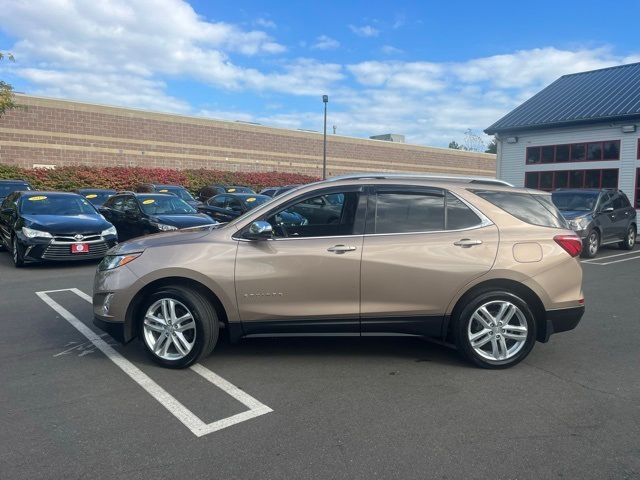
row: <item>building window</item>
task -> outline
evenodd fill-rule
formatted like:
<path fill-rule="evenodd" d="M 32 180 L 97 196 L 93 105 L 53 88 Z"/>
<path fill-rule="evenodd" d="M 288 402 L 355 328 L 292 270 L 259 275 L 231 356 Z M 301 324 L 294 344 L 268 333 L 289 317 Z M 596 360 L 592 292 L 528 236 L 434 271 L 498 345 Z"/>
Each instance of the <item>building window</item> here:
<path fill-rule="evenodd" d="M 540 146 L 538 147 L 527 147 L 526 152 L 526 164 L 539 164 L 592 161 L 615 160 L 619 160 L 620 156 L 620 140 L 614 140 L 610 141 L 570 144 Z"/>
<path fill-rule="evenodd" d="M 526 172 L 525 177 L 525 187 L 528 188 L 550 191 L 560 188 L 617 188 L 618 184 L 618 169 L 590 169 L 586 170 L 573 170 L 534 172 Z M 637 181 L 636 203 L 639 201 L 639 196 L 640 186 Z M 640 169 L 638 169 L 638 177 L 640 180 Z"/>
<path fill-rule="evenodd" d="M 635 208 L 636 208 L 640 209 L 640 169 L 639 167 L 636 171 L 636 175 L 635 194 Z M 640 148 L 640 139 L 639 141 L 639 150 Z"/>

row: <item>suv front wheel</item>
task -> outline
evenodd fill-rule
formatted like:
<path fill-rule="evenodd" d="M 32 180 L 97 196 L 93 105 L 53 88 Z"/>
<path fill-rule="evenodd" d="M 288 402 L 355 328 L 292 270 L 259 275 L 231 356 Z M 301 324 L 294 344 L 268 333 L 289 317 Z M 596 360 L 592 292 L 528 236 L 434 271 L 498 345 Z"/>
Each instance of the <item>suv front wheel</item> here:
<path fill-rule="evenodd" d="M 481 368 L 499 369 L 511 367 L 525 358 L 533 347 L 536 337 L 536 322 L 526 302 L 519 297 L 509 292 L 496 290 L 483 293 L 476 297 L 466 305 L 455 321 L 455 338 L 458 349 L 464 357 Z"/>
<path fill-rule="evenodd" d="M 212 304 L 196 290 L 181 286 L 163 287 L 163 288 L 149 296 L 140 312 L 143 316 L 140 322 L 140 336 L 148 353 L 155 362 L 170 368 L 185 368 L 196 362 L 200 358 L 210 354 L 217 341 L 219 329 L 218 317 Z"/>

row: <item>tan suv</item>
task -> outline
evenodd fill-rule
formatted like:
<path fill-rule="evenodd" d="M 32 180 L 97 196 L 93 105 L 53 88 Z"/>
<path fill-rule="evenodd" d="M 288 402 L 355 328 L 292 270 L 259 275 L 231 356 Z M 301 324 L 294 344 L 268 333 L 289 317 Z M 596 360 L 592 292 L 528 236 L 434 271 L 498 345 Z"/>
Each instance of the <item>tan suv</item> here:
<path fill-rule="evenodd" d="M 100 264 L 95 279 L 93 303 L 96 324 L 125 343 L 138 335 L 153 359 L 166 367 L 186 367 L 212 351 L 222 331 L 233 341 L 254 335 L 301 334 L 378 335 L 382 333 L 420 335 L 454 343 L 466 359 L 484 368 L 505 368 L 517 363 L 527 356 L 536 341 L 546 342 L 553 333 L 574 329 L 584 312 L 581 265 L 576 258 L 583 245 L 552 204 L 549 193 L 503 186 L 496 180 L 443 178 L 391 175 L 341 177 L 300 187 L 252 210 L 230 223 L 138 238 L 114 247 Z"/>

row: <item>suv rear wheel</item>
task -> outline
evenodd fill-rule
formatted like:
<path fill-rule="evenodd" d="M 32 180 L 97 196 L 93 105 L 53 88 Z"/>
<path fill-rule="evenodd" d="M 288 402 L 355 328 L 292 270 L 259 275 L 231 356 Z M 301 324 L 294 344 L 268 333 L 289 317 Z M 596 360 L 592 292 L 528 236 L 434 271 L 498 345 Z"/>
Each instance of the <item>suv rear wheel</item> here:
<path fill-rule="evenodd" d="M 163 288 L 149 296 L 140 312 L 143 316 L 140 322 L 140 336 L 148 353 L 155 362 L 170 368 L 186 368 L 201 358 L 211 353 L 217 341 L 219 329 L 218 317 L 212 304 L 196 290 L 190 288 L 177 286 Z"/>
<path fill-rule="evenodd" d="M 461 312 L 455 323 L 455 338 L 458 349 L 465 358 L 478 366 L 485 368 L 497 369 L 511 367 L 525 358 L 533 347 L 536 337 L 536 326 L 535 319 L 525 301 L 513 294 L 505 291 L 496 290 L 483 293 L 476 297 L 467 304 Z"/>
<path fill-rule="evenodd" d="M 624 241 L 619 243 L 620 247 L 626 250 L 631 250 L 634 248 L 636 240 L 636 229 L 634 225 L 630 225 L 627 231 Z"/>

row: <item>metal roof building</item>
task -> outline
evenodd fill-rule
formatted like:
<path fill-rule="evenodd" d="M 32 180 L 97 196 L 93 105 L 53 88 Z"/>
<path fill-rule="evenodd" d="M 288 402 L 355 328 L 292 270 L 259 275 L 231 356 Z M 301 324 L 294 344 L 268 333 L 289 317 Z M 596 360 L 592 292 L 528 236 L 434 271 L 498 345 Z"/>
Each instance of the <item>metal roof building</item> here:
<path fill-rule="evenodd" d="M 498 146 L 497 169 L 498 177 L 511 183 L 546 190 L 571 187 L 587 188 L 620 187 L 636 202 L 636 208 L 640 208 L 640 148 L 638 130 L 640 126 L 640 62 L 597 70 L 566 75 L 560 78 L 487 128 L 485 132 L 496 136 Z"/>

